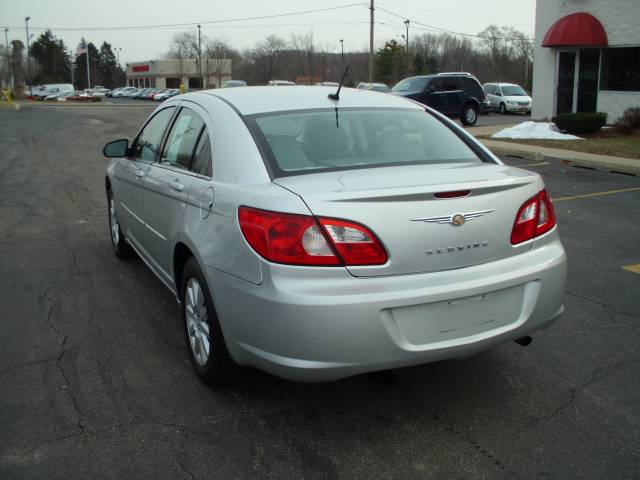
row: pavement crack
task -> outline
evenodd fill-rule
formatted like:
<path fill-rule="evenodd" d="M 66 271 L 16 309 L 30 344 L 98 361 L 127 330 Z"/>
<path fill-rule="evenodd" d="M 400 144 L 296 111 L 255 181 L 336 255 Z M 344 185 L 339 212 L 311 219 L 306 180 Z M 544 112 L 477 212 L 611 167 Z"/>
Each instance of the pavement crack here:
<path fill-rule="evenodd" d="M 182 454 L 178 464 L 178 466 L 182 472 L 183 472 L 192 480 L 196 478 L 194 474 L 186 467 L 185 462 L 187 457 L 187 453 L 186 444 L 188 440 L 188 434 L 183 428 L 183 439 L 181 443 L 181 447 Z"/>
<path fill-rule="evenodd" d="M 589 379 L 585 382 L 570 389 L 569 391 L 567 400 L 555 408 L 551 414 L 538 416 L 530 422 L 522 429 L 523 431 L 533 426 L 541 423 L 545 419 L 552 420 L 572 405 L 577 399 L 579 394 L 595 382 L 605 372 L 609 370 L 613 370 L 619 367 L 627 361 L 627 357 L 622 359 L 612 364 L 607 365 L 594 369 L 591 374 Z"/>
<path fill-rule="evenodd" d="M 63 336 L 59 346 L 59 353 L 55 361 L 55 366 L 60 372 L 64 380 L 63 388 L 69 397 L 76 413 L 77 419 L 77 427 L 82 434 L 86 431 L 82 420 L 83 416 L 78 404 L 77 399 L 71 387 L 70 379 L 62 363 L 67 350 L 68 336 L 63 333 L 52 320 L 53 313 L 56 306 L 56 302 L 49 292 L 58 284 L 54 283 L 44 290 L 44 295 L 49 305 L 45 318 L 46 322 L 49 326 L 58 336 Z"/>
<path fill-rule="evenodd" d="M 605 303 L 567 290 L 566 289 L 565 293 L 575 297 L 598 305 L 614 313 L 625 316 L 633 318 L 640 318 L 640 315 L 636 315 L 626 312 L 620 311 Z M 622 323 L 629 326 L 633 328 L 639 328 L 638 326 L 621 320 L 612 320 L 615 322 Z"/>

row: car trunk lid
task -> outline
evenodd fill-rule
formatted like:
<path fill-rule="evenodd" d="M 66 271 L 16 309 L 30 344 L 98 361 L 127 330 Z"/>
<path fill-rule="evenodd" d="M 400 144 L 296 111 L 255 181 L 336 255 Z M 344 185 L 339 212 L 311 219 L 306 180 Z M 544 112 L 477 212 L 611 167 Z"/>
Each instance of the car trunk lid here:
<path fill-rule="evenodd" d="M 376 266 L 347 266 L 351 274 L 361 277 L 409 274 L 462 268 L 508 257 L 530 248 L 530 243 L 514 247 L 510 242 L 510 235 L 518 208 L 541 189 L 537 174 L 506 166 L 486 163 L 452 163 L 446 164 L 392 167 L 318 173 L 277 178 L 274 182 L 300 196 L 315 216 L 340 218 L 360 223 L 371 229 L 378 237 L 387 251 L 389 258 L 387 264 Z M 447 192 L 459 192 L 452 198 L 438 198 L 434 195 Z"/>

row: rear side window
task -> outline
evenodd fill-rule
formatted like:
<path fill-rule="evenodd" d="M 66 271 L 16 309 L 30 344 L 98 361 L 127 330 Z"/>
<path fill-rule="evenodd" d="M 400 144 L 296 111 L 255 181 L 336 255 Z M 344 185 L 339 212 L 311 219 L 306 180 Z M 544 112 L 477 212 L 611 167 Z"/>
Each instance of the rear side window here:
<path fill-rule="evenodd" d="M 162 110 L 155 115 L 145 126 L 139 135 L 135 142 L 133 150 L 132 158 L 139 160 L 154 162 L 159 149 L 163 134 L 174 112 L 175 107 L 171 107 Z"/>
<path fill-rule="evenodd" d="M 462 78 L 459 80 L 463 81 L 464 89 L 468 95 L 480 99 L 484 97 L 484 92 L 482 88 L 478 82 L 472 78 Z"/>
<path fill-rule="evenodd" d="M 205 126 L 195 151 L 191 168 L 193 172 L 209 177 L 212 177 L 212 166 L 211 147 L 208 133 Z"/>
<path fill-rule="evenodd" d="M 161 158 L 160 163 L 186 169 L 190 169 L 191 165 L 191 161 L 198 138 L 204 125 L 203 121 L 197 113 L 187 108 L 182 108 L 175 121 L 166 142 Z"/>
<path fill-rule="evenodd" d="M 459 78 L 455 77 L 442 77 L 442 79 L 444 86 L 444 90 L 447 91 L 452 91 L 461 90 L 462 86 Z"/>
<path fill-rule="evenodd" d="M 480 159 L 456 134 L 430 114 L 422 110 L 404 109 L 346 108 L 337 110 L 329 109 L 254 115 L 247 118 L 255 137 L 265 148 L 272 172 L 277 177 L 322 171 L 414 164 L 437 163 L 480 163 Z"/>

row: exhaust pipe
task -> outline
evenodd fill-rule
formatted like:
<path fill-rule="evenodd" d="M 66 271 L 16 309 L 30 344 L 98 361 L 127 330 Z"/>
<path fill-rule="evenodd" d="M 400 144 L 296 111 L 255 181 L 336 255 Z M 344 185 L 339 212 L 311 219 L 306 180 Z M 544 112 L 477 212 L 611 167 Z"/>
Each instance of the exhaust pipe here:
<path fill-rule="evenodd" d="M 524 347 L 528 346 L 532 341 L 532 337 L 527 335 L 521 338 L 515 340 L 515 344 L 516 343 Z"/>

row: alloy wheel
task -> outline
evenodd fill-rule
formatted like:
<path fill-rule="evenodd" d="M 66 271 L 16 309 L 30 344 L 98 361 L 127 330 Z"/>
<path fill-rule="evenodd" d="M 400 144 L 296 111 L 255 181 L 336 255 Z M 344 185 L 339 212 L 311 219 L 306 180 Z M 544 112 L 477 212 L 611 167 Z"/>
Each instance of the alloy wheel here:
<path fill-rule="evenodd" d="M 200 285 L 196 278 L 190 278 L 187 284 L 185 292 L 185 312 L 189 341 L 193 355 L 199 365 L 204 366 L 209 359 L 211 346 L 210 335 L 210 331 L 204 295 Z"/>
<path fill-rule="evenodd" d="M 109 207 L 110 215 L 110 219 L 111 235 L 114 245 L 118 245 L 120 237 L 119 226 L 115 204 L 113 198 L 111 198 Z"/>

